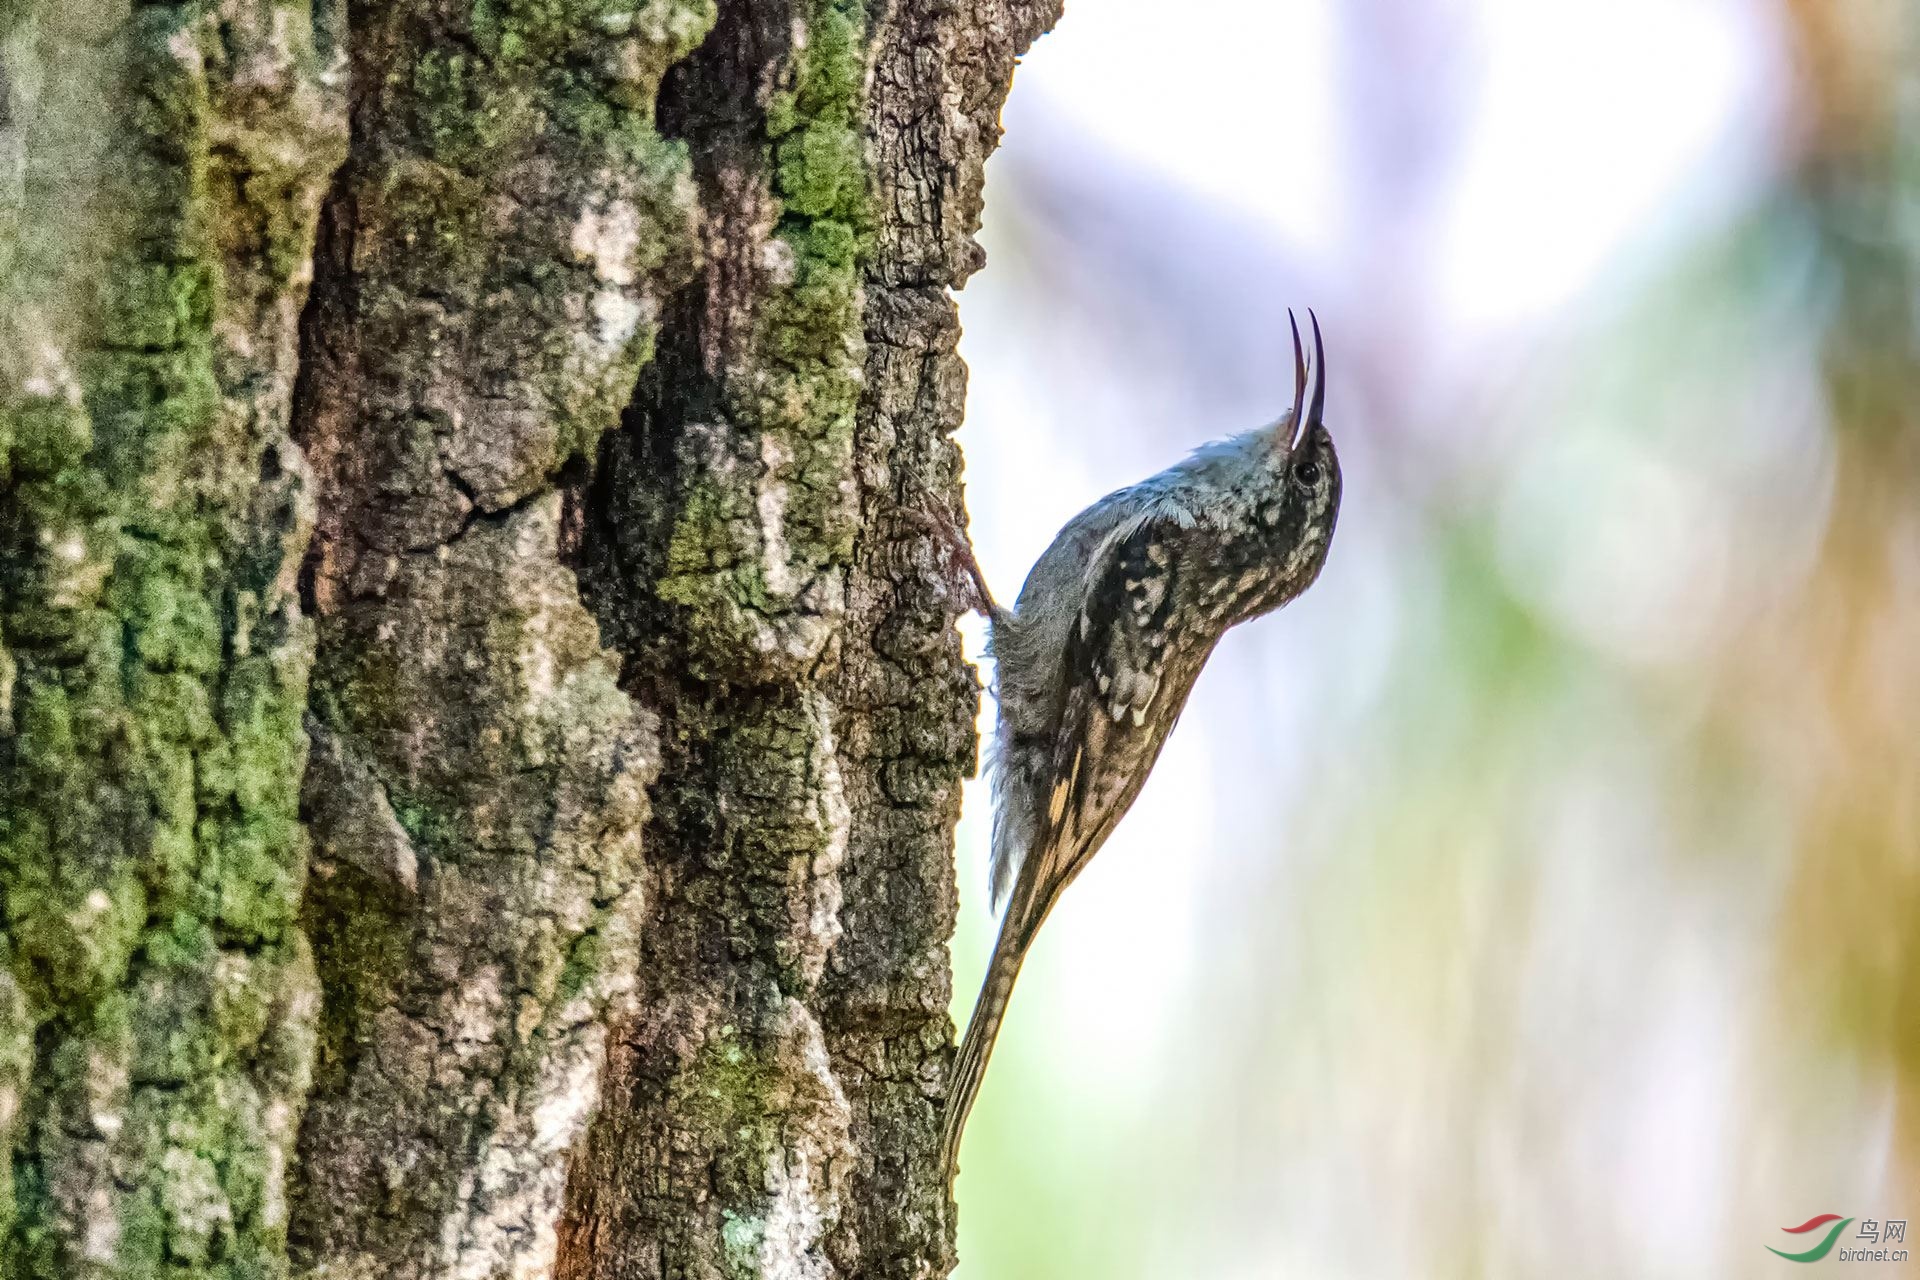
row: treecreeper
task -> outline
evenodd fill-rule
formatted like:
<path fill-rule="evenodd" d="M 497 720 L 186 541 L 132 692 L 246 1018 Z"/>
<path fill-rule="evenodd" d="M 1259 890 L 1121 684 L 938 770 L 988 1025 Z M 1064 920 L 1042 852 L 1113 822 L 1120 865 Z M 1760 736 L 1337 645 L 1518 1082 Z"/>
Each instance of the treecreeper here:
<path fill-rule="evenodd" d="M 1327 376 L 1319 324 L 1312 312 L 1313 361 L 1304 358 L 1298 326 L 1293 327 L 1295 394 L 1292 409 L 1270 425 L 1209 445 L 1144 481 L 1107 495 L 1070 520 L 1033 567 L 1012 609 L 996 605 L 964 536 L 949 526 L 952 549 L 968 577 L 975 604 L 989 619 L 998 720 L 988 762 L 995 804 L 989 897 L 1005 910 L 985 980 L 954 1063 L 943 1121 L 942 1161 L 951 1176 L 963 1132 L 1025 955 L 1061 894 L 1098 851 L 1135 800 L 1210 654 L 1229 628 L 1278 609 L 1304 592 L 1319 576 L 1334 532 L 1341 496 L 1341 474 L 1334 444 L 1322 420 Z"/>

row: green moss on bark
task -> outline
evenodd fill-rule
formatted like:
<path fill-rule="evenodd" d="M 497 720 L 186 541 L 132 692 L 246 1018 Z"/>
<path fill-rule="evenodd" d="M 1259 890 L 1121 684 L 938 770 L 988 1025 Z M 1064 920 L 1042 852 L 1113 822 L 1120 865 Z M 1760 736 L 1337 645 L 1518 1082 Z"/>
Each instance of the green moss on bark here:
<path fill-rule="evenodd" d="M 865 355 L 860 270 L 871 218 L 863 127 L 867 11 L 861 0 L 807 0 L 796 6 L 791 50 L 751 146 L 760 151 L 774 213 L 771 231 L 753 225 L 730 229 L 722 251 L 756 281 L 751 299 L 710 299 L 743 312 L 725 322 L 740 329 L 745 340 L 722 355 L 726 366 L 718 390 L 721 427 L 688 433 L 681 446 L 681 475 L 655 594 L 680 612 L 680 629 L 694 647 L 689 657 L 700 674 L 723 679 L 793 675 L 816 662 L 844 606 L 844 568 L 851 555 L 857 516 L 849 472 Z"/>
<path fill-rule="evenodd" d="M 10 445 L 0 476 L 0 622 L 10 663 L 8 714 L 0 719 L 0 1095 L 0 1136 L 9 1151 L 10 1193 L 0 1200 L 0 1274 L 19 1277 L 270 1276 L 284 1270 L 282 1178 L 310 1055 L 312 970 L 292 922 L 306 853 L 296 814 L 309 633 L 292 612 L 290 559 L 301 536 L 299 482 L 276 461 L 292 380 L 292 319 L 320 186 L 341 150 L 340 104 L 323 92 L 301 5 L 261 2 L 208 14 L 197 4 L 68 10 L 49 4 L 14 5 L 1 80 L 25 158 L 22 182 L 35 222 L 0 273 L 0 434 Z"/>

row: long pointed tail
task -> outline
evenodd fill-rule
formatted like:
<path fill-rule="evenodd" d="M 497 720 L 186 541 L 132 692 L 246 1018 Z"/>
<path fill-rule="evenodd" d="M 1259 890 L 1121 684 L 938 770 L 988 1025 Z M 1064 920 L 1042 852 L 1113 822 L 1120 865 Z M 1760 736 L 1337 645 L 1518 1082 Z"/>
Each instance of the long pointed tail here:
<path fill-rule="evenodd" d="M 1014 935 L 1016 931 L 1004 927 L 952 1068 L 943 1123 L 941 1150 L 942 1168 L 950 1179 L 956 1170 L 958 1151 L 965 1123 L 980 1087 L 1025 954 L 1025 942 Z"/>

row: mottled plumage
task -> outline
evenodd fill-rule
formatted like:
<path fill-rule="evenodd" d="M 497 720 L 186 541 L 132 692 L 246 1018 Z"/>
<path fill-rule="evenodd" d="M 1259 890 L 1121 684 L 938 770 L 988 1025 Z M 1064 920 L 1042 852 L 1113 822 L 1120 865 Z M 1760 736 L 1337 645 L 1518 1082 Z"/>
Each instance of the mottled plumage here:
<path fill-rule="evenodd" d="M 1137 796 L 1209 655 L 1228 627 L 1269 612 L 1306 590 L 1320 572 L 1335 525 L 1342 486 L 1335 448 L 1320 419 L 1326 381 L 1315 322 L 1315 392 L 1307 403 L 1307 371 L 1295 330 L 1296 395 L 1293 409 L 1272 425 L 1203 448 L 1158 475 L 1102 498 L 1067 524 L 1032 569 L 1012 611 L 995 606 L 970 555 L 962 550 L 990 623 L 999 719 L 990 761 L 995 807 L 990 894 L 1007 907 L 990 967 L 954 1066 L 943 1129 L 943 1158 L 949 1171 L 1024 955 L 1060 894 L 1098 850 Z"/>

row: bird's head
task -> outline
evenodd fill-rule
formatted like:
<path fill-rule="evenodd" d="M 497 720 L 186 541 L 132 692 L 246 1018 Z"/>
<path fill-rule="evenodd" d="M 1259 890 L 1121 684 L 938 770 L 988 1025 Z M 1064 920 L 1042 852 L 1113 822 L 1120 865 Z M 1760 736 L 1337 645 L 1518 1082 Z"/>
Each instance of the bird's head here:
<path fill-rule="evenodd" d="M 1283 525 L 1294 532 L 1295 544 L 1308 549 L 1308 563 L 1301 566 L 1310 582 L 1324 560 L 1338 514 L 1341 492 L 1341 471 L 1335 446 L 1323 420 L 1326 389 L 1325 359 L 1318 319 L 1309 311 L 1313 340 L 1313 357 L 1310 365 L 1303 350 L 1300 333 L 1290 311 L 1296 375 L 1295 399 L 1288 416 L 1276 425 L 1273 464 L 1282 474 L 1285 488 Z"/>

